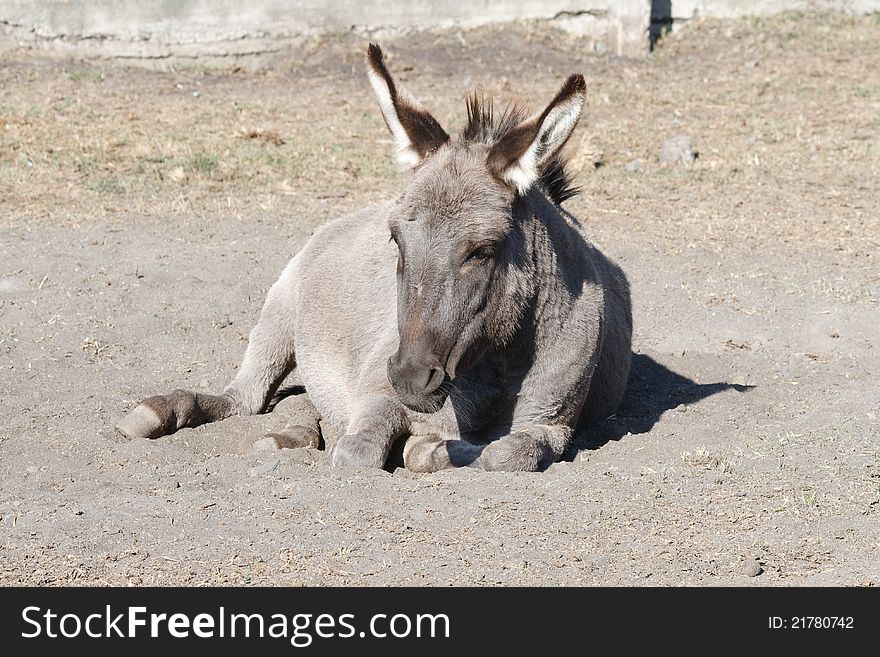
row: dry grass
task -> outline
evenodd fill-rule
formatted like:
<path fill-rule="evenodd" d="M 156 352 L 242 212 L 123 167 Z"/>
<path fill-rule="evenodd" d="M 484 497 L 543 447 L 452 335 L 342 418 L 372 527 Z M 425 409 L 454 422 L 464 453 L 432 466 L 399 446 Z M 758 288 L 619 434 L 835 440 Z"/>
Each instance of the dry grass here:
<path fill-rule="evenodd" d="M 712 453 L 704 447 L 702 447 L 693 452 L 688 451 L 682 452 L 682 459 L 684 463 L 690 466 L 715 471 L 721 474 L 730 474 L 734 472 L 734 468 L 732 462 L 726 455 L 718 453 Z"/>
<path fill-rule="evenodd" d="M 880 249 L 877 190 L 880 167 L 880 27 L 875 18 L 790 16 L 780 18 L 698 23 L 663 40 L 654 55 L 644 61 L 583 57 L 575 39 L 529 24 L 466 33 L 461 43 L 455 34 L 439 34 L 429 46 L 412 36 L 388 45 L 393 65 L 444 122 L 462 117 L 462 95 L 480 79 L 503 98 L 523 96 L 540 103 L 572 68 L 586 71 L 591 98 L 581 133 L 575 137 L 586 195 L 572 204 L 576 214 L 601 220 L 608 212 L 651 223 L 659 241 L 678 252 L 692 239 L 765 249 L 769 242 L 797 250 L 829 249 L 866 257 Z M 0 200 L 5 221 L 44 220 L 77 223 L 103 217 L 294 213 L 297 203 L 323 197 L 336 198 L 346 208 L 389 194 L 401 184 L 390 160 L 385 130 L 361 72 L 359 41 L 327 40 L 313 49 L 325 58 L 308 66 L 291 54 L 260 73 L 189 70 L 156 72 L 108 63 L 88 63 L 40 59 L 28 54 L 8 58 L 0 72 L 0 187 L 7 191 Z M 692 167 L 661 168 L 656 159 L 663 139 L 678 133 L 691 134 L 700 157 Z M 528 65 L 530 51 L 547 55 L 548 64 L 538 73 Z M 501 52 L 514 41 L 526 56 L 511 60 Z M 623 164 L 638 157 L 645 163 L 638 173 L 625 172 Z"/>

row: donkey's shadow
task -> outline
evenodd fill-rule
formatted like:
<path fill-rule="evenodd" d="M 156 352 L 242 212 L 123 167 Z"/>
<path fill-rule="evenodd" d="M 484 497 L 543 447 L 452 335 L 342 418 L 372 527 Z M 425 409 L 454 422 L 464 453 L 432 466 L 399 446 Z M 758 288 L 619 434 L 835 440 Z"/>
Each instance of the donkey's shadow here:
<path fill-rule="evenodd" d="M 688 405 L 729 389 L 745 393 L 755 386 L 726 383 L 700 384 L 667 368 L 647 355 L 633 353 L 628 384 L 618 412 L 610 418 L 594 423 L 579 431 L 573 445 L 564 458 L 571 461 L 580 451 L 599 449 L 610 441 L 616 441 L 629 434 L 641 434 L 649 432 L 665 412 L 681 405 Z"/>
<path fill-rule="evenodd" d="M 729 389 L 745 393 L 755 386 L 726 383 L 700 384 L 667 368 L 647 355 L 633 353 L 627 387 L 618 412 L 610 418 L 593 423 L 579 430 L 572 445 L 563 456 L 563 460 L 572 461 L 580 451 L 599 449 L 610 441 L 616 441 L 630 434 L 641 434 L 649 432 L 665 412 L 681 405 L 688 405 Z M 269 407 L 270 412 L 278 402 L 287 397 L 301 395 L 307 391 L 300 385 L 290 385 L 279 390 Z M 390 469 L 402 466 L 402 442 L 396 445 L 389 464 Z M 316 430 L 321 433 L 320 427 L 316 426 Z"/>

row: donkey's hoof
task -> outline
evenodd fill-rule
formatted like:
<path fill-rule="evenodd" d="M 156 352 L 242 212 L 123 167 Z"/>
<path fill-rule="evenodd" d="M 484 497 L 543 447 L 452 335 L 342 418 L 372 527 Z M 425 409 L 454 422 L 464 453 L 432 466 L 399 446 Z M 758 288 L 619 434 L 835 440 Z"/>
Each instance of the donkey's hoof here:
<path fill-rule="evenodd" d="M 490 443 L 483 451 L 476 465 L 486 471 L 527 472 L 533 472 L 538 471 L 549 465 L 549 461 L 545 463 L 547 455 L 544 446 L 533 436 L 526 431 L 521 431 Z"/>
<path fill-rule="evenodd" d="M 143 403 L 139 405 L 116 425 L 116 429 L 130 439 L 154 439 L 166 434 L 164 423 L 156 412 L 146 404 Z"/>
<path fill-rule="evenodd" d="M 429 473 L 452 467 L 446 446 L 447 442 L 434 434 L 410 437 L 406 442 L 403 449 L 403 457 L 405 469 L 419 473 Z"/>
<path fill-rule="evenodd" d="M 388 450 L 378 443 L 367 434 L 344 435 L 339 441 L 333 450 L 331 463 L 333 467 L 352 466 L 366 468 L 381 469 L 385 464 Z"/>
<path fill-rule="evenodd" d="M 279 432 L 267 432 L 265 437 L 257 439 L 244 438 L 239 444 L 240 452 L 255 451 L 275 451 L 283 449 L 308 448 L 321 448 L 321 439 L 317 432 L 310 428 L 297 425 L 289 425 Z"/>

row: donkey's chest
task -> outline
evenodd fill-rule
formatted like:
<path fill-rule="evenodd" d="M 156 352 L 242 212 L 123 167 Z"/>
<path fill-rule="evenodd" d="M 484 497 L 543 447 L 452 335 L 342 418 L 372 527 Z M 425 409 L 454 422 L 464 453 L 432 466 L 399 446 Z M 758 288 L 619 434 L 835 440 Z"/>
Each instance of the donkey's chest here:
<path fill-rule="evenodd" d="M 447 439 L 453 439 L 461 437 L 474 441 L 490 440 L 507 432 L 511 426 L 517 399 L 517 390 L 502 379 L 477 380 L 460 381 L 439 412 L 429 415 L 420 414 L 412 420 L 412 434 L 435 434 Z"/>

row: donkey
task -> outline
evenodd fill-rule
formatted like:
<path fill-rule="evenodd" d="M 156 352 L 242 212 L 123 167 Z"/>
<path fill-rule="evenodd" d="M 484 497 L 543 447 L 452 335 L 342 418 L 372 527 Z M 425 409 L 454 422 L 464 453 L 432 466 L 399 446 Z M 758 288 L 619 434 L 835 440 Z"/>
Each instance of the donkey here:
<path fill-rule="evenodd" d="M 146 399 L 117 425 L 130 438 L 154 438 L 233 415 L 264 413 L 281 383 L 294 367 L 321 417 L 345 433 L 332 450 L 332 466 L 384 467 L 394 444 L 403 441 L 403 464 L 410 470 L 422 473 L 466 465 L 487 470 L 537 471 L 562 458 L 577 429 L 614 413 L 623 395 L 630 364 L 632 324 L 629 287 L 623 272 L 588 241 L 580 224 L 559 205 L 575 193 L 560 152 L 576 125 L 587 93 L 583 76 L 571 75 L 544 111 L 531 116 L 515 106 L 495 114 L 491 101 L 474 94 L 467 101 L 468 123 L 458 138 L 450 138 L 433 116 L 391 77 L 379 46 L 369 45 L 366 72 L 395 145 L 398 165 L 415 171 L 399 198 L 338 219 L 318 229 L 271 287 L 236 376 L 220 396 L 180 390 Z M 269 434 L 274 448 L 315 445 L 315 433 L 296 426 L 281 434 Z"/>

